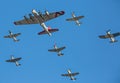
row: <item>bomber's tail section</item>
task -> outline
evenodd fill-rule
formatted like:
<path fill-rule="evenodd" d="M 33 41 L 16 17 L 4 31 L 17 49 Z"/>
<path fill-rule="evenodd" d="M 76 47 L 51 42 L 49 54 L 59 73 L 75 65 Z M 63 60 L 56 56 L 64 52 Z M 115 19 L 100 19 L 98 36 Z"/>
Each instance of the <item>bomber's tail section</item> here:
<path fill-rule="evenodd" d="M 38 35 L 49 34 L 47 35 L 51 36 L 51 32 L 52 33 L 60 30 L 58 29 L 51 29 L 49 26 L 47 30 L 44 30 L 38 33 Z"/>

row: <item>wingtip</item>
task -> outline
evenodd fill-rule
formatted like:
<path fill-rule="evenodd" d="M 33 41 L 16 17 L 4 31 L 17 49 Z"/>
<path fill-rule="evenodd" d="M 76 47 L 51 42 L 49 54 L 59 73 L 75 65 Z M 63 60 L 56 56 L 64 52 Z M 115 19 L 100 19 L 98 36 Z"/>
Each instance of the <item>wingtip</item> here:
<path fill-rule="evenodd" d="M 16 24 L 18 23 L 14 22 L 15 25 L 18 25 Z"/>
<path fill-rule="evenodd" d="M 65 11 L 61 11 L 62 15 L 65 14 Z"/>

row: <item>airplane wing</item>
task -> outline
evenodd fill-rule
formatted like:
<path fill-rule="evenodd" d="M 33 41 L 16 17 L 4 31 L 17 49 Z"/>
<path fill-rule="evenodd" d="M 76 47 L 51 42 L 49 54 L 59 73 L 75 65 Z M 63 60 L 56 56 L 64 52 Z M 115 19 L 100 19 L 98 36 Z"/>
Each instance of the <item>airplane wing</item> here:
<path fill-rule="evenodd" d="M 16 37 L 22 34 L 20 33 L 16 33 L 18 34 L 12 34 Z"/>
<path fill-rule="evenodd" d="M 50 49 L 47 51 L 53 52 L 57 52 L 62 50 L 66 48 L 65 46 L 57 49 Z"/>
<path fill-rule="evenodd" d="M 8 60 L 5 61 L 7 62 L 16 62 L 14 60 L 10 59 Z"/>
<path fill-rule="evenodd" d="M 68 74 L 61 74 L 61 76 L 71 76 Z"/>
<path fill-rule="evenodd" d="M 107 35 L 100 35 L 99 38 L 105 39 L 110 37 Z"/>
<path fill-rule="evenodd" d="M 14 61 L 18 61 L 23 58 L 21 58 L 21 56 L 20 58 L 15 58 Z"/>
<path fill-rule="evenodd" d="M 19 58 L 6 60 L 6 62 L 13 62 L 18 61 L 23 58 L 20 58 L 22 57 Z"/>
<path fill-rule="evenodd" d="M 42 18 L 39 14 L 37 18 L 39 19 L 39 21 L 33 16 L 31 16 L 32 18 L 33 19 L 29 18 L 24 18 L 23 20 L 17 21 L 14 22 L 15 25 L 20 25 L 31 24 L 35 24 L 42 23 L 57 17 L 62 15 L 66 12 L 62 11 L 57 12 L 49 13 L 49 15 L 45 14 L 44 13 Z M 43 18 L 44 18 L 44 19 L 43 20 Z"/>
<path fill-rule="evenodd" d="M 114 36 L 112 37 L 115 37 L 120 35 L 120 32 L 115 33 L 111 34 Z"/>
<path fill-rule="evenodd" d="M 15 37 L 19 35 L 21 35 L 21 33 L 16 33 L 18 34 L 14 34 L 11 36 L 9 35 L 3 37 L 5 38 L 12 38 L 14 36 Z"/>
<path fill-rule="evenodd" d="M 65 20 L 67 21 L 73 21 L 78 20 L 84 17 L 85 16 L 77 16 L 79 17 L 69 18 Z"/>
<path fill-rule="evenodd" d="M 17 21 L 14 22 L 15 25 L 21 25 L 34 24 L 38 24 L 39 22 L 34 18 L 36 17 L 32 16 L 32 19 L 28 18 Z"/>
<path fill-rule="evenodd" d="M 61 76 L 74 76 L 79 74 L 79 72 L 75 72 L 77 73 L 65 74 L 61 74 Z"/>
<path fill-rule="evenodd" d="M 56 49 L 49 49 L 48 51 L 52 52 L 56 52 Z"/>
<path fill-rule="evenodd" d="M 4 38 L 12 38 L 9 34 L 8 36 L 4 36 Z"/>
<path fill-rule="evenodd" d="M 79 72 L 75 72 L 77 73 L 73 73 L 70 75 L 74 76 L 79 74 Z"/>
<path fill-rule="evenodd" d="M 65 45 L 64 47 L 58 48 L 57 51 L 60 51 L 66 48 Z"/>

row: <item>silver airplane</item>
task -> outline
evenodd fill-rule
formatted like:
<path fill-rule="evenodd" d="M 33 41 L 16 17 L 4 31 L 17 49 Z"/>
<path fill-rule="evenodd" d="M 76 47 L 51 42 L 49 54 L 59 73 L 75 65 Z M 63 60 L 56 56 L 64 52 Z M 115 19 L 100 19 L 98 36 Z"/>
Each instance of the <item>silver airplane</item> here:
<path fill-rule="evenodd" d="M 3 37 L 6 38 L 11 38 L 16 42 L 17 42 L 19 41 L 20 40 L 15 38 L 18 36 L 22 34 L 20 33 L 13 34 L 9 29 L 9 35 Z"/>
<path fill-rule="evenodd" d="M 22 65 L 17 62 L 22 59 L 21 57 L 17 58 L 14 58 L 14 56 L 11 56 L 11 59 L 5 61 L 8 62 L 15 63 L 17 65 L 15 66 L 19 66 Z"/>
<path fill-rule="evenodd" d="M 53 52 L 57 52 L 58 56 L 63 56 L 65 54 L 61 53 L 61 49 L 62 50 L 66 48 L 65 46 L 58 48 L 55 43 L 54 48 L 55 49 L 50 49 L 47 51 Z"/>
<path fill-rule="evenodd" d="M 32 11 L 32 14 L 29 14 L 29 18 L 25 16 L 24 15 L 24 19 L 19 21 L 15 21 L 14 23 L 15 25 L 19 25 L 32 24 L 40 24 L 44 30 L 38 33 L 38 35 L 49 34 L 47 35 L 51 36 L 51 33 L 58 31 L 60 29 L 51 29 L 51 28 L 46 26 L 45 23 L 47 21 L 58 17 L 62 15 L 64 15 L 65 12 L 63 11 L 56 12 L 50 13 L 47 11 L 45 11 L 45 14 L 40 13 L 42 12 L 37 12 L 34 8 Z"/>
<path fill-rule="evenodd" d="M 73 11 L 72 14 L 72 18 L 69 18 L 65 20 L 68 21 L 75 21 L 75 22 L 79 27 L 81 23 L 82 24 L 83 23 L 79 22 L 79 18 L 80 19 L 84 18 L 84 16 L 78 16 L 76 17 Z"/>
<path fill-rule="evenodd" d="M 103 39 L 110 38 L 110 43 L 118 42 L 117 41 L 115 38 L 115 37 L 120 36 L 120 32 L 114 33 L 112 35 L 110 31 L 112 30 L 107 30 L 106 33 L 106 35 L 100 35 L 99 38 Z"/>
<path fill-rule="evenodd" d="M 69 69 L 67 70 L 68 74 L 61 74 L 61 76 L 65 76 L 70 77 L 71 80 L 75 80 L 77 79 L 73 77 L 79 74 L 79 72 L 72 73 L 70 69 Z"/>

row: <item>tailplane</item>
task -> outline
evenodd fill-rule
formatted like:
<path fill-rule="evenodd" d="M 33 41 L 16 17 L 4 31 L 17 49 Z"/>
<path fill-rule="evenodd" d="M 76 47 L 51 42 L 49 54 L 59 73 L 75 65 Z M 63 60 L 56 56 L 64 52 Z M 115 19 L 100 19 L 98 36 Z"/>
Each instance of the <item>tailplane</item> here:
<path fill-rule="evenodd" d="M 52 33 L 60 30 L 58 29 L 51 29 L 49 26 L 48 29 L 40 32 L 39 31 L 38 35 L 49 34 L 47 35 L 51 36 L 51 32 Z"/>
<path fill-rule="evenodd" d="M 115 41 L 110 41 L 110 43 L 114 43 L 119 41 L 117 40 L 113 40 Z"/>
<path fill-rule="evenodd" d="M 76 80 L 76 78 L 71 78 L 71 80 Z"/>
<path fill-rule="evenodd" d="M 21 66 L 21 64 L 16 64 L 16 66 Z"/>
<path fill-rule="evenodd" d="M 58 53 L 58 56 L 63 56 L 65 54 L 61 53 Z"/>
<path fill-rule="evenodd" d="M 17 42 L 21 40 L 20 39 L 16 40 L 13 41 Z"/>

